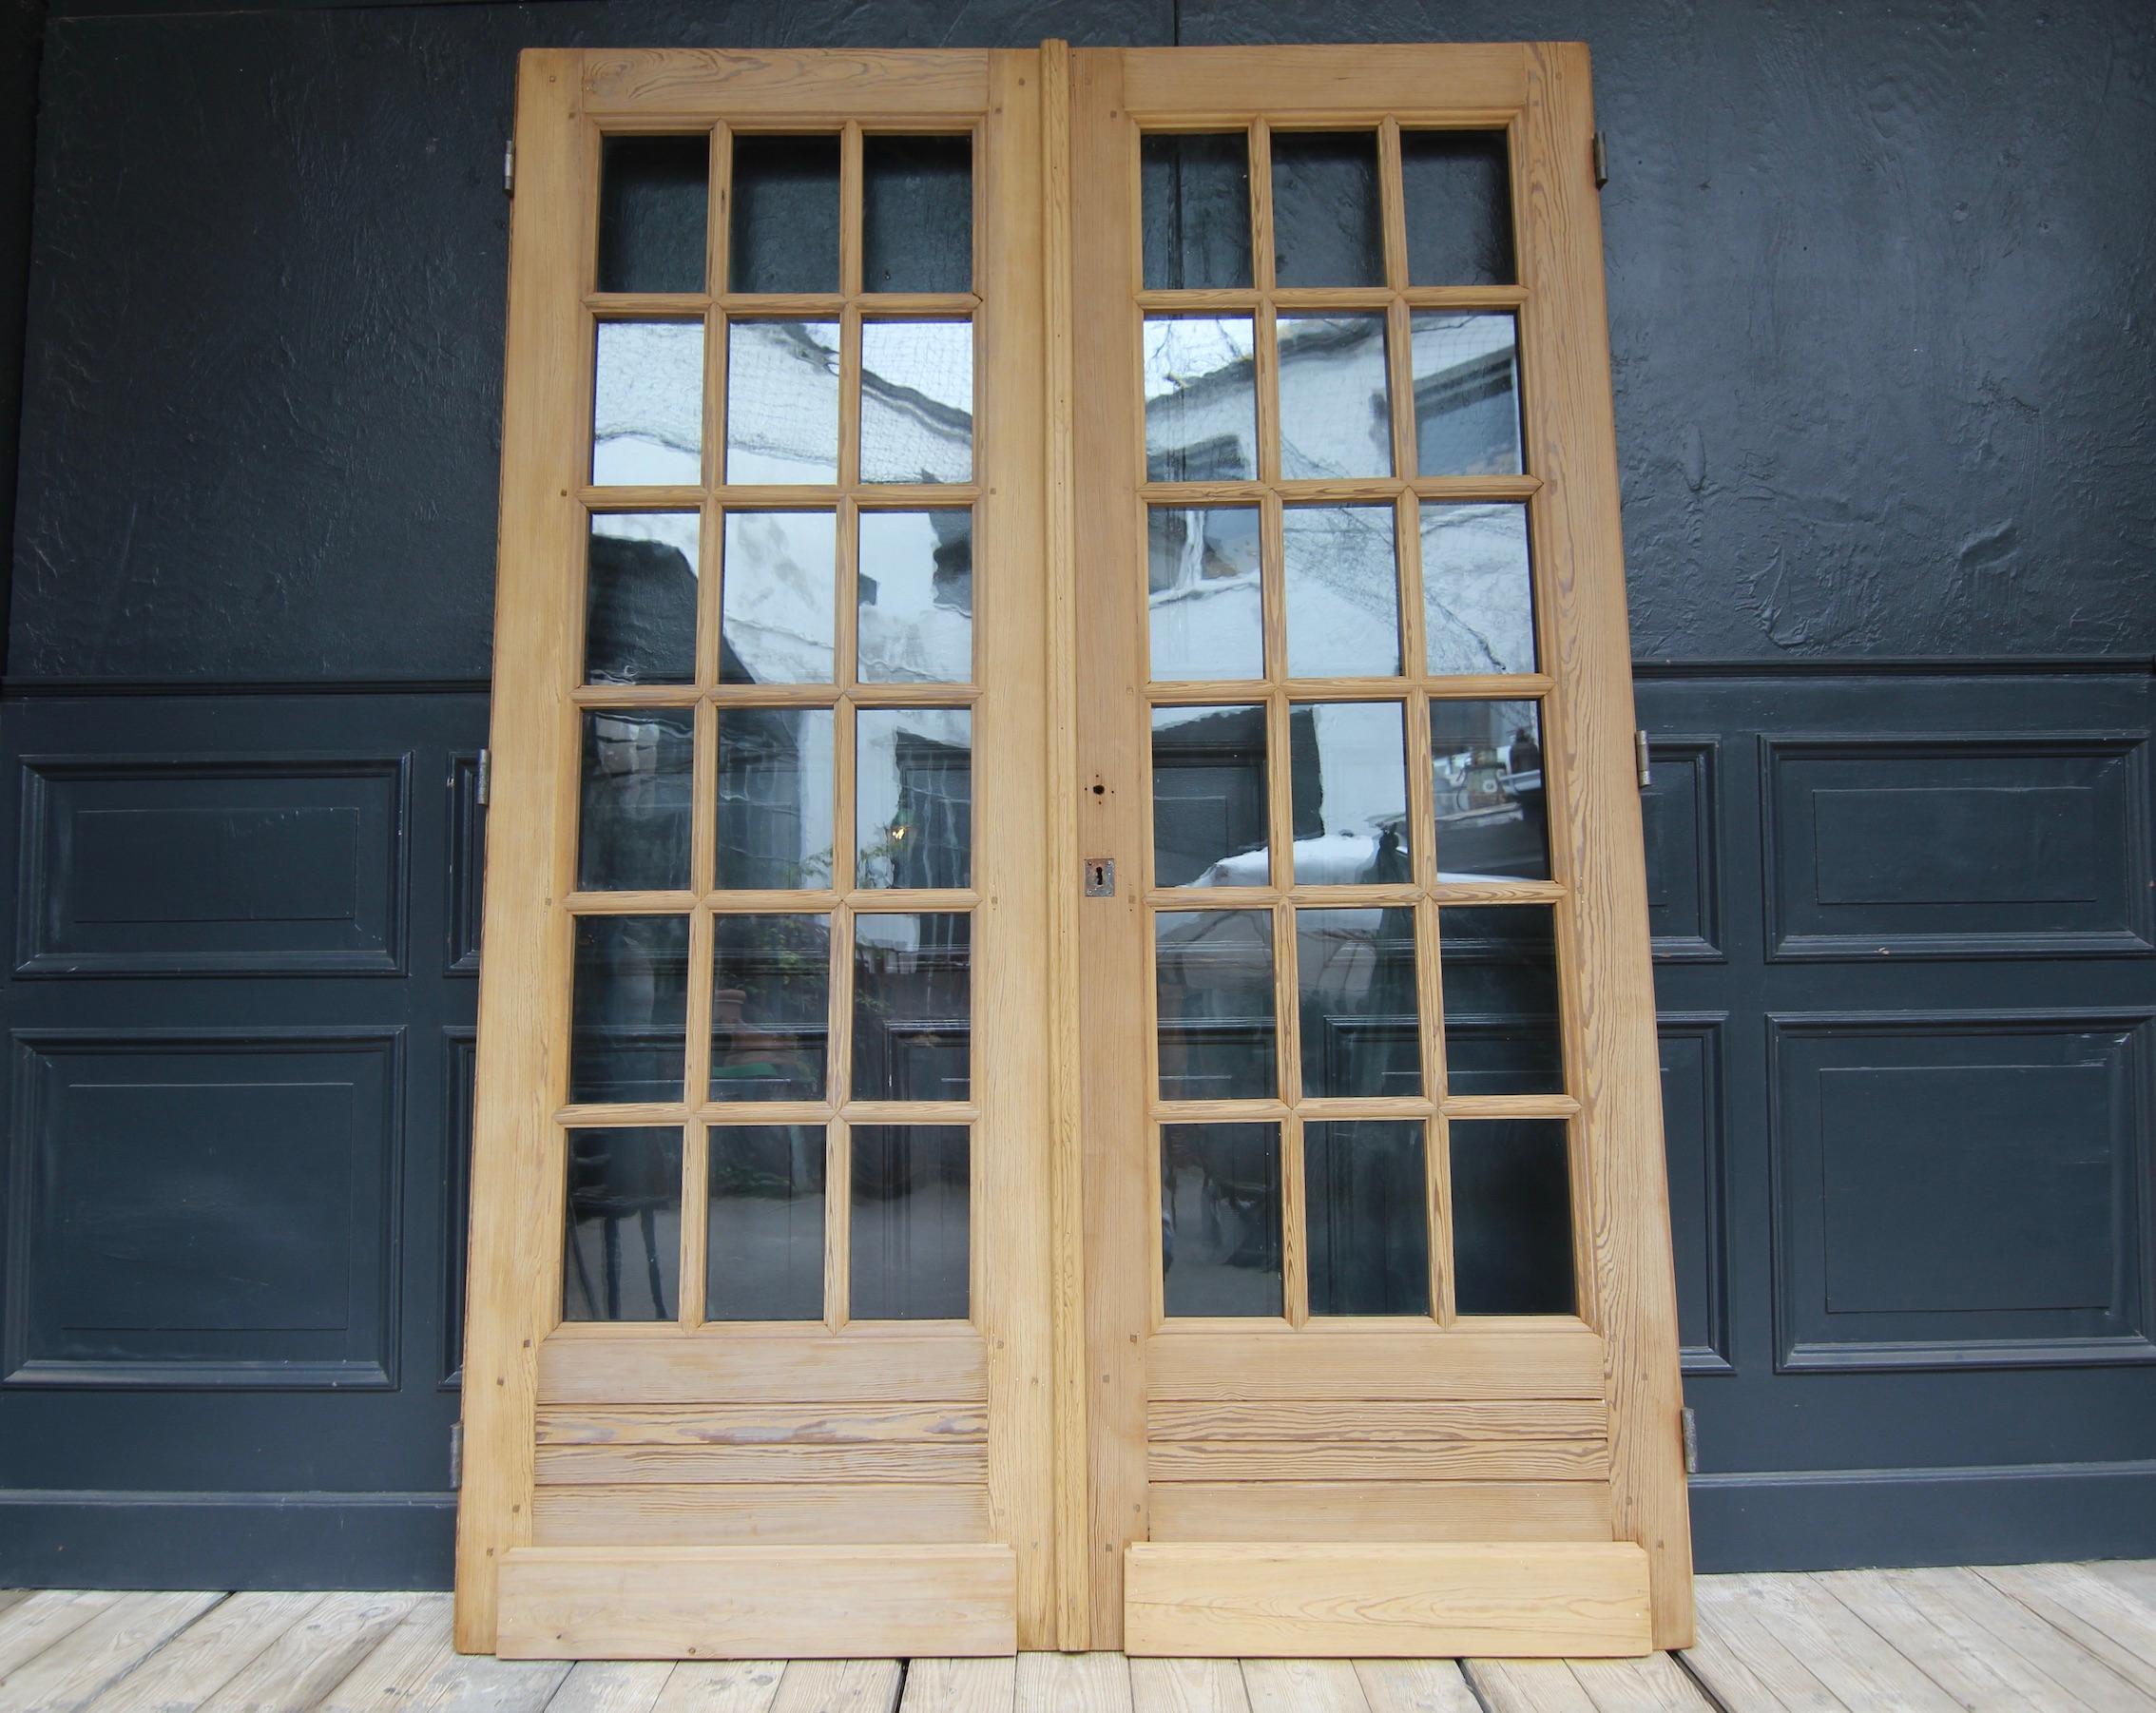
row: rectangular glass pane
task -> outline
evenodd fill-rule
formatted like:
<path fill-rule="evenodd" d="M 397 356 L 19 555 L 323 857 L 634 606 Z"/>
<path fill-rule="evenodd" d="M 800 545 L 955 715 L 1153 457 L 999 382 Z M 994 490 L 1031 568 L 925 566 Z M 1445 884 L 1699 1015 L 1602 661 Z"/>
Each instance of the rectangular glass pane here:
<path fill-rule="evenodd" d="M 971 136 L 871 135 L 863 138 L 863 287 L 868 292 L 965 292 L 972 289 L 972 152 Z"/>
<path fill-rule="evenodd" d="M 1448 1125 L 1455 1309 L 1461 1315 L 1569 1315 L 1576 1312 L 1567 1123 L 1557 1119 L 1453 1121 Z"/>
<path fill-rule="evenodd" d="M 721 890 L 817 889 L 832 884 L 835 818 L 835 715 L 829 708 L 728 708 L 717 710 L 717 885 Z"/>
<path fill-rule="evenodd" d="M 1505 135 L 1502 131 L 1407 130 L 1400 137 L 1410 283 L 1417 285 L 1511 284 L 1516 282 Z"/>
<path fill-rule="evenodd" d="M 1145 135 L 1142 138 L 1143 282 L 1145 289 L 1247 288 L 1253 284 L 1247 135 L 1240 132 Z"/>
<path fill-rule="evenodd" d="M 1434 700 L 1430 703 L 1436 831 L 1436 858 L 1441 880 L 1493 878 L 1546 881 L 1551 874 L 1538 702 Z"/>
<path fill-rule="evenodd" d="M 574 1128 L 566 1134 L 567 1184 L 562 1313 L 565 1321 L 667 1321 L 677 1318 L 683 1144 L 678 1127 Z"/>
<path fill-rule="evenodd" d="M 683 136 L 611 135 L 603 140 L 596 288 L 601 292 L 699 293 L 704 290 L 710 140 L 706 133 Z"/>
<path fill-rule="evenodd" d="M 714 960 L 709 1094 L 718 1101 L 815 1101 L 824 1098 L 830 1015 L 830 916 L 823 914 L 721 914 L 714 917 Z"/>
<path fill-rule="evenodd" d="M 1399 703 L 1290 704 L 1290 787 L 1294 817 L 1293 876 L 1297 884 L 1403 884 L 1413 880 L 1412 841 L 1409 833 L 1404 711 Z"/>
<path fill-rule="evenodd" d="M 1422 1092 L 1414 910 L 1404 907 L 1385 910 L 1301 909 L 1296 912 L 1302 1094 L 1307 1098 L 1416 1097 Z"/>
<path fill-rule="evenodd" d="M 1312 1316 L 1424 1316 L 1430 1312 L 1428 1186 L 1424 1162 L 1424 1126 L 1420 1121 L 1355 1120 L 1305 1124 L 1302 1128 L 1308 1265 L 1308 1309 Z"/>
<path fill-rule="evenodd" d="M 1253 507 L 1154 508 L 1148 513 L 1148 601 L 1151 677 L 1159 682 L 1257 679 L 1264 676 L 1259 510 Z"/>
<path fill-rule="evenodd" d="M 1393 472 L 1385 317 L 1379 313 L 1280 317 L 1280 472 L 1287 479 L 1390 476 Z"/>
<path fill-rule="evenodd" d="M 740 293 L 836 293 L 839 288 L 839 140 L 837 135 L 764 136 L 736 132 L 732 140 L 732 193 L 729 250 L 729 290 Z"/>
<path fill-rule="evenodd" d="M 683 1098 L 689 919 L 684 915 L 583 915 L 575 920 L 568 1099 L 575 1103 L 672 1102 Z"/>
<path fill-rule="evenodd" d="M 868 888 L 963 888 L 971 885 L 972 783 L 972 714 L 967 708 L 864 708 L 857 712 L 855 764 L 857 802 L 857 885 Z"/>
<path fill-rule="evenodd" d="M 703 482 L 703 325 L 701 320 L 601 320 L 596 330 L 592 478 L 595 486 L 698 486 Z"/>
<path fill-rule="evenodd" d="M 1423 476 L 1516 474 L 1524 471 L 1515 319 L 1511 314 L 1418 310 L 1411 317 L 1411 347 L 1418 473 Z"/>
<path fill-rule="evenodd" d="M 1427 502 L 1421 504 L 1420 526 L 1427 671 L 1434 676 L 1533 672 L 1537 663 L 1526 506 L 1518 504 L 1458 504 Z"/>
<path fill-rule="evenodd" d="M 838 446 L 839 326 L 836 321 L 734 320 L 728 321 L 724 480 L 733 484 L 831 484 L 837 481 Z"/>
<path fill-rule="evenodd" d="M 864 683 L 964 683 L 972 677 L 972 513 L 962 507 L 921 511 L 863 511 L 858 515 L 857 626 L 857 678 Z"/>
<path fill-rule="evenodd" d="M 1263 909 L 1212 912 L 1162 912 L 1155 915 L 1157 1010 L 1161 1097 L 1165 1100 L 1271 1099 L 1278 1091 L 1271 913 Z"/>
<path fill-rule="evenodd" d="M 1266 711 L 1261 704 L 1220 706 L 1156 706 L 1151 715 L 1154 858 L 1154 884 L 1162 886 L 1266 885 L 1270 883 L 1268 819 Z"/>
<path fill-rule="evenodd" d="M 960 1319 L 970 1315 L 970 1133 L 960 1125 L 856 1125 L 852 1129 L 850 1316 L 856 1319 Z"/>
<path fill-rule="evenodd" d="M 1438 917 L 1448 1089 L 1452 1095 L 1562 1093 L 1564 1088 L 1553 910 L 1546 906 L 1445 907 Z"/>
<path fill-rule="evenodd" d="M 1257 432 L 1254 322 L 1249 316 L 1202 317 L 1146 317 L 1144 326 L 1143 361 L 1147 480 L 1161 482 L 1251 480 L 1257 476 Z"/>
<path fill-rule="evenodd" d="M 859 914 L 854 919 L 852 1094 L 858 1101 L 963 1101 L 971 1097 L 971 916 L 962 911 L 911 914 Z"/>
<path fill-rule="evenodd" d="M 1283 556 L 1288 666 L 1292 678 L 1389 676 L 1400 672 L 1399 607 L 1394 510 L 1388 505 L 1342 507 L 1289 507 L 1283 512 Z"/>
<path fill-rule="evenodd" d="M 821 1125 L 717 1126 L 708 1128 L 708 1191 L 705 1317 L 709 1321 L 815 1320 L 822 1318 L 826 1140 Z"/>
<path fill-rule="evenodd" d="M 829 683 L 835 669 L 837 532 L 836 514 L 830 511 L 728 511 L 723 518 L 720 682 L 729 683 Z"/>
<path fill-rule="evenodd" d="M 1164 1308 L 1170 1317 L 1217 1316 L 1277 1318 L 1283 1314 L 1280 1140 L 1277 1122 L 1172 1124 L 1162 1127 Z"/>
<path fill-rule="evenodd" d="M 973 340 L 972 321 L 962 320 L 864 321 L 861 331 L 860 479 L 868 483 L 964 483 L 972 475 Z"/>
<path fill-rule="evenodd" d="M 584 679 L 588 683 L 687 683 L 693 680 L 700 557 L 700 517 L 696 511 L 591 514 L 587 549 Z"/>
<path fill-rule="evenodd" d="M 584 712 L 580 784 L 578 886 L 580 890 L 683 890 L 689 887 L 690 824 L 693 783 L 693 713 L 690 709 L 591 709 Z"/>
<path fill-rule="evenodd" d="M 1273 216 L 1277 283 L 1282 287 L 1344 287 L 1385 284 L 1376 133 L 1273 131 L 1271 140 Z"/>

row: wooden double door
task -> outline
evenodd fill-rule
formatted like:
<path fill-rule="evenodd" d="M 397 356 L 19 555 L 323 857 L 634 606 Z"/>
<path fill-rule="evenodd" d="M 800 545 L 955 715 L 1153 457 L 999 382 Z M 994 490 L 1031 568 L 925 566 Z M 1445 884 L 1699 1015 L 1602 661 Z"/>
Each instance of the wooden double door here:
<path fill-rule="evenodd" d="M 1629 1653 L 1688 1639 L 1689 1588 L 1674 1327 L 1586 56 L 1576 46 L 1085 51 L 528 52 L 520 67 L 458 1576 L 458 1645 L 523 1656 L 935 1655 L 1084 1646 L 1167 1654 Z"/>

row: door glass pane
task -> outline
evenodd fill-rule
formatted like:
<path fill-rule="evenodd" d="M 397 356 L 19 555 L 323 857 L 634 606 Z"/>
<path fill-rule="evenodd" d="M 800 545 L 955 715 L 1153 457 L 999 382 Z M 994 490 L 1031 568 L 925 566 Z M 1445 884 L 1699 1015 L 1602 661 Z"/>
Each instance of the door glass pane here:
<path fill-rule="evenodd" d="M 879 1101 L 964 1101 L 971 1097 L 971 916 L 963 913 L 858 914 L 854 919 L 852 1092 L 855 1099 Z"/>
<path fill-rule="evenodd" d="M 734 320 L 728 322 L 725 460 L 724 479 L 731 484 L 832 484 L 837 479 L 839 327 L 836 321 Z"/>
<path fill-rule="evenodd" d="M 683 890 L 690 885 L 689 857 L 693 757 L 693 712 L 687 709 L 606 709 L 584 713 L 581 766 L 578 883 L 579 890 Z"/>
<path fill-rule="evenodd" d="M 1427 669 L 1433 676 L 1533 672 L 1536 660 L 1526 506 L 1515 504 L 1487 505 L 1425 502 L 1421 505 L 1420 527 Z"/>
<path fill-rule="evenodd" d="M 701 320 L 602 320 L 596 330 L 592 479 L 595 486 L 697 486 L 703 482 L 703 325 Z"/>
<path fill-rule="evenodd" d="M 1418 473 L 1424 476 L 1517 474 L 1523 470 L 1515 318 L 1511 315 L 1418 309 L 1411 318 L 1411 347 Z"/>
<path fill-rule="evenodd" d="M 736 132 L 732 140 L 732 213 L 729 248 L 729 287 L 736 293 L 834 293 L 838 290 L 839 140 L 837 136 L 764 136 Z"/>
<path fill-rule="evenodd" d="M 1495 878 L 1545 881 L 1551 876 L 1538 702 L 1432 700 L 1430 704 L 1436 830 L 1436 858 L 1441 879 Z"/>
<path fill-rule="evenodd" d="M 1377 286 L 1385 283 L 1376 134 L 1372 132 L 1275 132 L 1271 133 L 1272 190 L 1277 283 L 1282 287 Z"/>
<path fill-rule="evenodd" d="M 708 1222 L 705 1317 L 712 1321 L 819 1319 L 823 1312 L 825 1130 L 820 1125 L 711 1126 L 708 1131 Z"/>
<path fill-rule="evenodd" d="M 1281 476 L 1288 479 L 1387 476 L 1393 472 L 1385 318 L 1377 313 L 1324 316 L 1282 316 L 1279 322 Z"/>
<path fill-rule="evenodd" d="M 1400 138 L 1410 283 L 1417 285 L 1509 284 L 1516 282 L 1505 137 L 1502 131 L 1407 130 Z"/>
<path fill-rule="evenodd" d="M 689 924 L 686 915 L 582 915 L 575 920 L 571 1044 L 568 1099 L 576 1103 L 673 1102 L 683 1099 Z"/>
<path fill-rule="evenodd" d="M 1269 885 L 1269 857 L 1265 707 L 1253 704 L 1225 706 L 1156 706 L 1151 714 L 1155 884 L 1162 886 Z"/>
<path fill-rule="evenodd" d="M 973 212 L 972 140 L 969 136 L 872 135 L 863 138 L 863 288 L 869 292 L 965 292 L 972 289 Z"/>
<path fill-rule="evenodd" d="M 1164 1308 L 1168 1316 L 1280 1317 L 1283 1312 L 1280 1125 L 1266 1122 L 1165 1125 L 1162 1129 Z"/>
<path fill-rule="evenodd" d="M 721 707 L 716 714 L 718 788 L 716 884 L 721 890 L 815 889 L 831 885 L 835 816 L 834 713 L 829 708 Z"/>
<path fill-rule="evenodd" d="M 857 1125 L 851 1130 L 852 1160 L 850 1316 L 857 1319 L 965 1318 L 970 1311 L 970 1133 L 960 1125 Z"/>
<path fill-rule="evenodd" d="M 1406 907 L 1386 910 L 1302 909 L 1295 912 L 1303 1094 L 1306 1098 L 1416 1097 L 1422 1093 L 1414 910 Z"/>
<path fill-rule="evenodd" d="M 972 324 L 968 320 L 865 321 L 861 329 L 860 479 L 868 483 L 964 483 L 972 475 L 973 356 Z"/>
<path fill-rule="evenodd" d="M 1302 1126 L 1310 1312 L 1314 1316 L 1421 1316 L 1430 1313 L 1428 1190 L 1424 1161 L 1424 1126 L 1420 1121 L 1359 1121 L 1309 1122 Z"/>
<path fill-rule="evenodd" d="M 1148 598 L 1151 678 L 1158 682 L 1255 679 L 1264 676 L 1259 510 L 1251 507 L 1154 508 L 1148 513 Z"/>
<path fill-rule="evenodd" d="M 710 138 L 704 133 L 683 136 L 608 135 L 603 143 L 596 289 L 602 292 L 700 293 L 704 288 Z"/>
<path fill-rule="evenodd" d="M 857 713 L 856 751 L 857 831 L 857 885 L 872 888 L 964 888 L 971 884 L 972 791 L 972 714 L 966 708 L 863 708 Z"/>
<path fill-rule="evenodd" d="M 1400 672 L 1398 586 L 1395 546 L 1395 513 L 1390 506 L 1289 507 L 1283 512 L 1283 561 L 1289 673 L 1294 677 L 1391 676 Z"/>
<path fill-rule="evenodd" d="M 829 511 L 728 511 L 724 518 L 722 590 L 721 682 L 730 683 L 805 683 L 833 682 L 835 658 L 836 515 Z"/>
<path fill-rule="evenodd" d="M 587 683 L 687 683 L 693 680 L 700 555 L 700 517 L 695 511 L 591 514 L 588 542 L 585 643 L 585 678 Z"/>
<path fill-rule="evenodd" d="M 1453 1095 L 1562 1093 L 1564 1086 L 1552 909 L 1544 906 L 1445 907 L 1439 918 L 1445 1048 L 1449 1092 Z"/>
<path fill-rule="evenodd" d="M 1255 334 L 1251 317 L 1146 317 L 1144 327 L 1143 382 L 1145 404 L 1147 480 L 1159 482 L 1249 480 L 1257 475 L 1256 435 Z"/>
<path fill-rule="evenodd" d="M 1405 884 L 1413 879 L 1402 705 L 1397 703 L 1290 704 L 1290 784 L 1296 837 L 1292 852 L 1296 884 Z"/>
<path fill-rule="evenodd" d="M 1246 288 L 1253 284 L 1247 135 L 1240 131 L 1218 133 L 1153 133 L 1142 138 L 1143 282 L 1145 289 Z"/>
<path fill-rule="evenodd" d="M 709 1093 L 717 1101 L 816 1101 L 825 1097 L 830 983 L 830 918 L 823 914 L 721 914 L 714 918 L 714 967 Z"/>
<path fill-rule="evenodd" d="M 664 1321 L 677 1317 L 683 1144 L 678 1127 L 574 1128 L 566 1133 L 567 1188 L 562 1314 L 565 1321 Z"/>
<path fill-rule="evenodd" d="M 1455 1308 L 1460 1315 L 1570 1314 L 1576 1312 L 1567 1124 L 1559 1119 L 1454 1120 L 1449 1121 Z"/>
<path fill-rule="evenodd" d="M 1213 912 L 1162 912 L 1155 915 L 1158 1040 L 1161 1097 L 1165 1100 L 1271 1099 L 1278 1093 L 1271 912 L 1261 909 Z"/>
<path fill-rule="evenodd" d="M 966 508 L 920 511 L 863 511 L 858 515 L 857 628 L 859 680 L 864 683 L 967 682 L 972 675 L 972 515 Z"/>

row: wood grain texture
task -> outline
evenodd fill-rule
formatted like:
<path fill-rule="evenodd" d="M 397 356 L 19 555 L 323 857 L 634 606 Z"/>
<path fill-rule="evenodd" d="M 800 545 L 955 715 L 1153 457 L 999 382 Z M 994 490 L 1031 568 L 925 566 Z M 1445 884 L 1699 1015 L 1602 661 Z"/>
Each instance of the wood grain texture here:
<path fill-rule="evenodd" d="M 1134 1713 L 1129 1665 L 1121 1654 L 1095 1651 L 1083 1653 L 1025 1653 L 1017 1665 L 1015 1705 L 1019 1713 Z"/>
<path fill-rule="evenodd" d="M 146 1656 L 221 1602 L 223 1597 L 213 1592 L 128 1593 L 7 1675 L 0 1686 L 0 1704 L 67 1713 L 87 1704 Z"/>
<path fill-rule="evenodd" d="M 917 117 L 968 122 L 988 104 L 989 53 L 963 49 L 904 50 L 734 50 L 675 49 L 598 51 L 584 57 L 585 103 L 592 115 L 709 122 L 722 108 L 802 121 L 821 119 L 833 128 L 869 109 L 880 120 Z"/>
<path fill-rule="evenodd" d="M 915 1338 L 829 1337 L 820 1333 L 800 1338 L 698 1336 L 550 1338 L 539 1351 L 539 1399 L 546 1405 L 594 1404 L 663 1405 L 880 1403 L 902 1402 L 986 1404 L 988 1392 L 987 1355 L 978 1334 L 966 1333 Z"/>
<path fill-rule="evenodd" d="M 1293 1440 L 1315 1443 L 1474 1442 L 1518 1438 L 1601 1440 L 1607 1433 L 1607 1411 L 1599 1399 L 1445 1402 L 1365 1400 L 1353 1403 L 1291 1401 L 1242 1402 L 1160 1401 L 1148 1409 L 1148 1436 L 1156 1445 L 1164 1441 Z"/>
<path fill-rule="evenodd" d="M 1610 1535 L 1607 1483 L 1573 1480 L 1544 1482 L 1406 1481 L 1391 1479 L 1362 1479 L 1340 1482 L 1281 1480 L 1261 1483 L 1212 1481 L 1165 1483 L 1148 1491 L 1152 1538 L 1161 1541 L 1453 1541 L 1561 1540 L 1607 1541 Z"/>
<path fill-rule="evenodd" d="M 1251 1705 L 1240 1663 L 1225 1659 L 1151 1658 L 1129 1661 L 1129 1678 L 1134 1713 L 1250 1713 Z"/>
<path fill-rule="evenodd" d="M 1353 1663 L 1343 1659 L 1253 1659 L 1243 1662 L 1242 1671 L 1252 1713 L 1368 1713 L 1368 1703 Z"/>
<path fill-rule="evenodd" d="M 902 1681 L 902 1663 L 894 1659 L 857 1659 L 841 1661 L 798 1661 L 788 1664 L 778 1692 L 771 1704 L 772 1713 L 894 1713 Z"/>
<path fill-rule="evenodd" d="M 1356 1669 L 1372 1713 L 1484 1713 L 1455 1662 L 1434 1660 L 1357 1660 Z"/>
<path fill-rule="evenodd" d="M 1132 49 L 1122 53 L 1128 107 L 1142 119 L 1266 115 L 1277 118 L 1323 118 L 1374 123 L 1386 114 L 1456 118 L 1464 110 L 1498 116 L 1521 104 L 1527 91 L 1526 49 L 1507 43 L 1426 48 L 1303 45 L 1288 48 L 1225 47 Z"/>
<path fill-rule="evenodd" d="M 200 1706 L 270 1646 L 277 1637 L 319 1605 L 324 1595 L 308 1592 L 240 1592 L 227 1597 L 105 1690 L 97 1703 L 103 1713 L 178 1713 Z M 445 1646 L 448 1628 L 445 1601 L 438 1612 Z"/>
<path fill-rule="evenodd" d="M 1386 1400 L 1595 1399 L 1603 1395 L 1603 1339 L 1589 1331 L 1578 1329 L 1530 1333 L 1403 1332 L 1295 1338 L 1291 1352 L 1278 1336 L 1260 1334 L 1193 1335 L 1172 1332 L 1156 1335 L 1146 1344 L 1147 1381 L 1152 1401 L 1259 1401 L 1347 1403 Z"/>
<path fill-rule="evenodd" d="M 815 1405 L 671 1405 L 540 1409 L 537 1419 L 538 1445 L 855 1445 L 909 1442 L 940 1444 L 986 1439 L 987 1413 L 975 1404 L 910 1405 L 830 1403 Z"/>
<path fill-rule="evenodd" d="M 1607 1482 L 1610 1471 L 1606 1439 L 1536 1440 L 1516 1438 L 1486 1441 L 1392 1442 L 1381 1445 L 1280 1440 L 1180 1441 L 1153 1444 L 1148 1451 L 1148 1477 L 1155 1484 L 1192 1481 L 1226 1482 L 1444 1481 L 1562 1481 Z"/>
<path fill-rule="evenodd" d="M 988 1478 L 989 1457 L 985 1440 L 946 1443 L 890 1442 L 846 1445 L 543 1445 L 537 1450 L 536 1475 L 538 1486 L 730 1483 L 876 1482 L 984 1484 Z"/>
<path fill-rule="evenodd" d="M 1016 1658 L 991 1659 L 917 1658 L 908 1662 L 901 1713 L 1011 1713 L 1015 1701 Z"/>
<path fill-rule="evenodd" d="M 654 1545 L 902 1543 L 916 1544 L 985 1542 L 992 1537 L 991 1509 L 986 1485 L 818 1482 L 810 1483 L 703 1484 L 545 1487 L 535 1492 L 532 1544 L 544 1546 L 598 1546 L 628 1540 Z"/>
<path fill-rule="evenodd" d="M 345 1679 L 414 1608 L 419 1597 L 409 1593 L 335 1593 L 324 1596 L 307 1614 L 285 1630 L 201 1705 L 217 1713 L 287 1713 L 293 1707 L 309 1707 Z"/>

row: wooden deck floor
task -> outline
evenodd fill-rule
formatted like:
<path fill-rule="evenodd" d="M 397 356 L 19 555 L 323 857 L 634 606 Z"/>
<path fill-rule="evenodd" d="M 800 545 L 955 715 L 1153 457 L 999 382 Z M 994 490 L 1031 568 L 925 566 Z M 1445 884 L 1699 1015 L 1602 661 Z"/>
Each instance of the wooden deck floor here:
<path fill-rule="evenodd" d="M 2118 1563 L 1702 1578 L 1700 1644 L 1686 1654 L 1631 1662 L 1463 1662 L 1127 1661 L 1118 1654 L 1028 1654 L 1014 1661 L 512 1664 L 455 1656 L 449 1642 L 449 1597 L 436 1594 L 0 1592 L 0 1709 L 7 1713 L 214 1708 L 266 1713 L 359 1713 L 421 1708 L 477 1713 L 1677 1713 L 1685 1709 L 1919 1710 L 2156 1709 L 2156 1560 Z"/>

